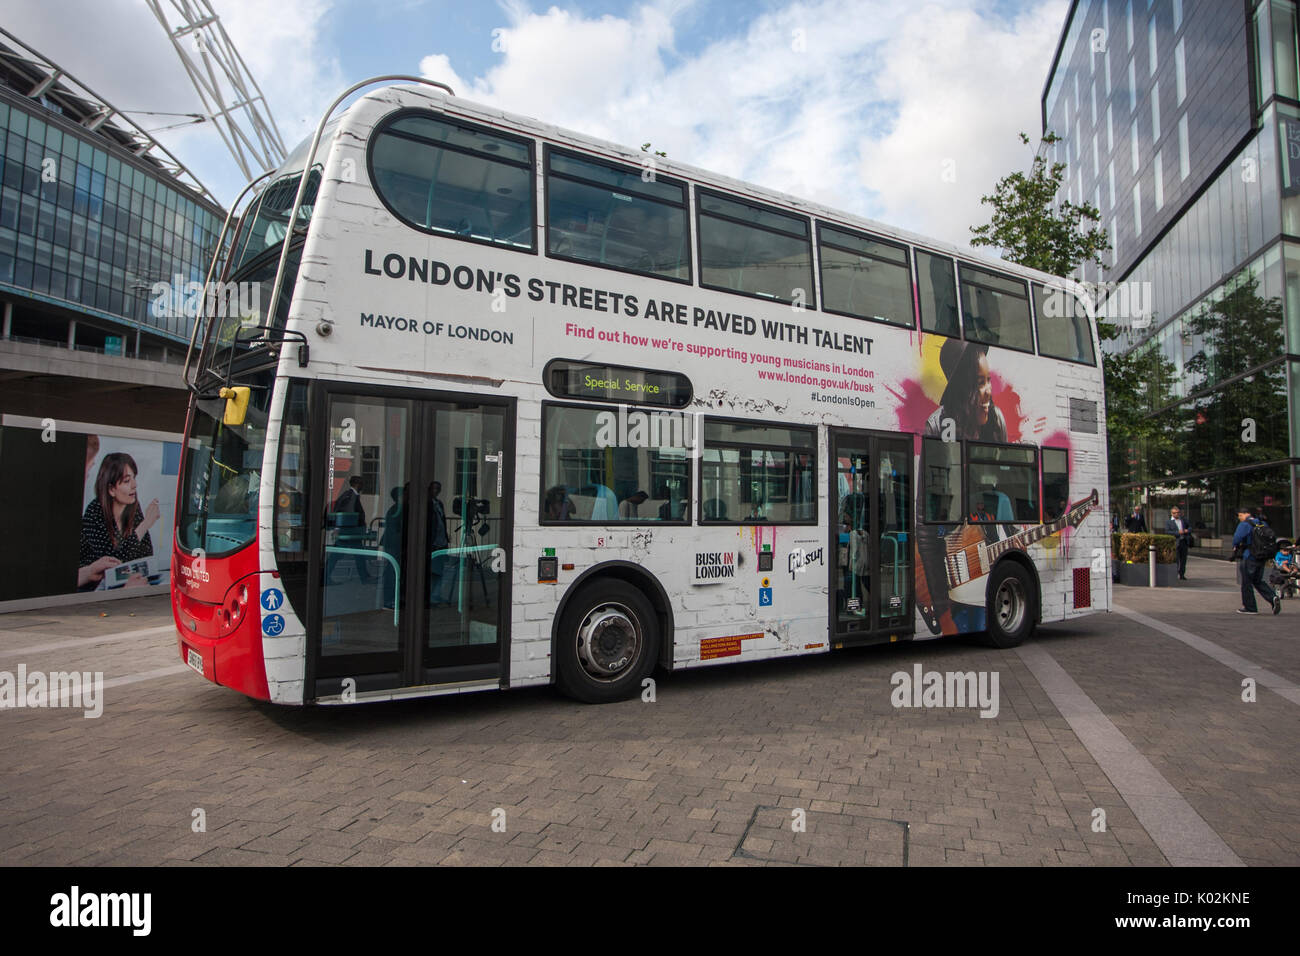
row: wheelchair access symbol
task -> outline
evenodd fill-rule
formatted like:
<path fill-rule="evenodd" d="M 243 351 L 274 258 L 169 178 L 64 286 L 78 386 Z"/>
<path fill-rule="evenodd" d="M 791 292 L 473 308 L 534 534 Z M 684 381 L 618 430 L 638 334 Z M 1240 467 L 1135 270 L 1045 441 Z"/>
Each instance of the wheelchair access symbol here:
<path fill-rule="evenodd" d="M 759 598 L 758 605 L 761 607 L 770 607 L 773 603 L 772 589 L 770 585 L 770 578 L 764 577 L 761 581 L 761 585 L 759 589 Z"/>
<path fill-rule="evenodd" d="M 283 632 L 285 625 L 284 619 L 281 615 L 275 614 L 270 614 L 265 617 L 262 623 L 262 629 L 265 634 L 269 636 L 277 636 Z"/>
<path fill-rule="evenodd" d="M 262 592 L 260 600 L 261 605 L 265 610 L 272 611 L 276 611 L 283 604 L 283 593 L 278 589 L 274 588 L 270 588 Z"/>

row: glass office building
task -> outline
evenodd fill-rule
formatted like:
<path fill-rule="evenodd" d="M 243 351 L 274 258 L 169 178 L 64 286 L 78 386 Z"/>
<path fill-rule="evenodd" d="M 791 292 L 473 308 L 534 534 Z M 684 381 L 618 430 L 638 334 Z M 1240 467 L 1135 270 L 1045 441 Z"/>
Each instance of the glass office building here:
<path fill-rule="evenodd" d="M 1074 276 L 1091 282 L 1119 282 L 1130 307 L 1126 315 L 1110 310 L 1121 335 L 1103 347 L 1134 358 L 1150 428 L 1144 440 L 1123 447 L 1112 441 L 1110 457 L 1111 505 L 1121 518 L 1139 504 L 1152 530 L 1163 530 L 1172 505 L 1180 506 L 1193 525 L 1199 550 L 1216 555 L 1229 550 L 1239 504 L 1261 505 L 1281 536 L 1297 536 L 1294 505 L 1300 485 L 1300 107 L 1296 3 L 1292 0 L 1225 3 L 1218 0 L 1077 0 L 1072 4 L 1043 95 L 1043 129 L 1061 135 L 1049 158 L 1067 163 L 1064 198 L 1097 206 L 1113 247 L 1105 271 L 1086 265 Z"/>
<path fill-rule="evenodd" d="M 4 303 L 4 338 L 152 359 L 175 358 L 188 342 L 192 321 L 175 308 L 156 307 L 155 282 L 202 281 L 224 217 L 223 209 L 173 177 L 151 157 L 129 148 L 123 131 L 104 124 L 92 129 L 94 113 L 81 117 L 70 107 L 77 100 L 52 93 L 29 97 L 32 77 L 7 71 L 0 74 L 0 298 Z"/>

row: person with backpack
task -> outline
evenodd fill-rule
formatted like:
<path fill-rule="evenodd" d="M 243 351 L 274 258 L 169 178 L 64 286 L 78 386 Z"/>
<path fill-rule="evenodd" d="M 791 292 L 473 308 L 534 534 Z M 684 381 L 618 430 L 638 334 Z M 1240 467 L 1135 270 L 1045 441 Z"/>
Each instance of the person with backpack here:
<path fill-rule="evenodd" d="M 1240 579 L 1242 598 L 1242 606 L 1237 613 L 1250 614 L 1258 613 L 1254 591 L 1258 591 L 1271 605 L 1274 615 L 1281 612 L 1281 599 L 1263 579 L 1263 571 L 1271 557 L 1276 552 L 1277 537 L 1267 522 L 1255 517 L 1249 508 L 1239 507 L 1237 512 L 1239 523 L 1233 537 L 1233 560 L 1241 559 Z"/>

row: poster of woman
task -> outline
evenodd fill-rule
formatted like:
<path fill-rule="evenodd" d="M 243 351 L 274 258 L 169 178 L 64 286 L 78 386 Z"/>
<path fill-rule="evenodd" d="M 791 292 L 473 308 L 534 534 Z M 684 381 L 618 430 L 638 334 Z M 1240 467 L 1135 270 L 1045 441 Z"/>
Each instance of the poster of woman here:
<path fill-rule="evenodd" d="M 128 587 L 143 587 L 163 582 L 170 565 L 170 532 L 175 481 L 165 477 L 167 456 L 164 442 L 88 436 L 88 452 L 98 451 L 97 461 L 87 455 L 86 483 L 83 506 L 77 581 L 78 592 Z"/>

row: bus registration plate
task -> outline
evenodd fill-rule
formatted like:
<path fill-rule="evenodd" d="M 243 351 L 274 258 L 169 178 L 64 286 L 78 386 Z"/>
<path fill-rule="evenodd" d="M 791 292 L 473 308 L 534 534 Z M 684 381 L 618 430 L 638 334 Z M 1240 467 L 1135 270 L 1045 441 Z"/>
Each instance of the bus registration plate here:
<path fill-rule="evenodd" d="M 186 663 L 202 677 L 204 674 L 203 661 L 202 657 L 196 650 L 187 647 Z"/>

